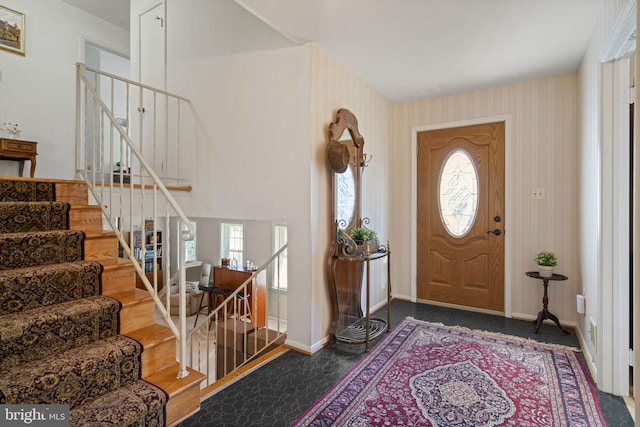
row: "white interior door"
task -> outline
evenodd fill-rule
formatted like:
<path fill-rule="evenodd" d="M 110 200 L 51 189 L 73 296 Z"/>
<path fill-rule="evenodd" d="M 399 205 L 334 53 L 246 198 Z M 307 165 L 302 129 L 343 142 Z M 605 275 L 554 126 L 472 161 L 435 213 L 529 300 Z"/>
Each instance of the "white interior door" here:
<path fill-rule="evenodd" d="M 141 83 L 162 90 L 166 90 L 166 41 L 165 8 L 164 3 L 159 3 L 139 15 L 140 30 L 139 79 Z M 149 90 L 144 90 L 138 96 L 140 103 L 137 113 L 139 117 L 139 134 L 140 148 L 146 160 L 162 178 L 167 161 L 166 156 L 167 151 L 166 146 L 167 142 L 166 133 L 167 113 L 166 98 Z"/>
<path fill-rule="evenodd" d="M 139 15 L 140 27 L 140 62 L 139 66 L 140 74 L 140 82 L 155 87 L 165 89 L 165 25 L 164 4 L 160 3 Z"/>

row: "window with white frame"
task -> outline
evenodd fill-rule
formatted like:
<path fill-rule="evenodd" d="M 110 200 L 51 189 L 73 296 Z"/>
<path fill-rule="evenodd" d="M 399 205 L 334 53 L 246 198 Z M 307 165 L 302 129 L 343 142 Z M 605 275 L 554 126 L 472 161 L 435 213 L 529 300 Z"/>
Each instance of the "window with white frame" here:
<path fill-rule="evenodd" d="M 287 290 L 288 286 L 287 279 L 287 249 L 285 249 L 278 257 L 274 264 L 273 273 L 272 288 L 279 290 Z M 287 226 L 280 224 L 274 224 L 274 253 L 278 251 L 281 247 L 287 243 Z"/>
<path fill-rule="evenodd" d="M 221 225 L 221 245 L 220 249 L 221 257 L 230 259 L 233 266 L 235 260 L 237 266 L 242 266 L 244 262 L 243 259 L 243 223 L 227 223 L 223 222 Z"/>
<path fill-rule="evenodd" d="M 197 236 L 196 229 L 197 224 L 194 220 L 192 223 L 194 231 L 194 236 L 193 240 L 185 242 L 185 261 L 188 262 L 195 261 L 197 253 L 196 236 Z"/>

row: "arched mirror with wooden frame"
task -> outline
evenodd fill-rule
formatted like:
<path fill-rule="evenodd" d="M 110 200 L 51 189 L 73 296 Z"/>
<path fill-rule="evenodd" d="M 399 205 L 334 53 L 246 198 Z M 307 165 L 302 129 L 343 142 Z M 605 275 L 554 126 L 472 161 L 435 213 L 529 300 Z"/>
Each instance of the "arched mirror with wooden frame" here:
<path fill-rule="evenodd" d="M 353 229 L 361 226 L 361 180 L 364 139 L 359 132 L 357 119 L 353 113 L 345 108 L 337 111 L 336 121 L 329 124 L 327 156 L 332 178 L 331 236 L 327 269 L 330 290 L 334 290 L 334 315 L 332 321 L 332 335 L 363 316 L 361 305 L 361 290 L 363 275 L 363 261 L 336 262 L 337 257 L 345 255 L 345 245 L 349 245 L 348 239 L 342 238 Z"/>
<path fill-rule="evenodd" d="M 362 172 L 367 162 L 363 151 L 364 140 L 358 129 L 358 122 L 354 114 L 345 108 L 337 111 L 336 121 L 329 125 L 327 155 L 328 161 L 331 171 L 332 193 L 331 225 L 331 240 L 327 265 L 327 274 L 329 286 L 332 291 L 334 307 L 332 322 L 332 336 L 334 340 L 354 344 L 364 344 L 367 351 L 370 340 L 389 330 L 390 324 L 390 255 L 389 246 L 379 245 L 377 237 L 366 226 L 369 221 L 361 216 L 361 184 Z M 370 313 L 370 261 L 387 258 L 387 319 L 371 318 Z M 364 307 L 362 303 L 363 283 L 366 270 L 366 295 Z M 365 308 L 367 315 L 362 315 Z"/>
<path fill-rule="evenodd" d="M 327 149 L 328 162 L 332 172 L 333 203 L 332 205 L 333 240 L 337 239 L 337 229 L 346 232 L 361 225 L 361 161 L 363 154 L 364 138 L 359 134 L 357 118 L 348 109 L 340 109 L 337 113 L 336 121 L 329 125 L 329 141 Z"/>

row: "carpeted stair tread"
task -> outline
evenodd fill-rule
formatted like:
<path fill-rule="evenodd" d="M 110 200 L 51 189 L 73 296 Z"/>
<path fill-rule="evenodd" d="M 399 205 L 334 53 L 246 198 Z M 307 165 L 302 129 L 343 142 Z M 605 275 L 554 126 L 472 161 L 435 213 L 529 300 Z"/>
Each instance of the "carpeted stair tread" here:
<path fill-rule="evenodd" d="M 68 404 L 71 408 L 88 403 L 102 395 L 139 379 L 141 345 L 133 339 L 119 335 L 87 344 L 50 357 L 23 364 L 3 373 L 0 377 L 0 404 L 28 403 L 33 404 Z"/>
<path fill-rule="evenodd" d="M 62 230 L 69 228 L 69 214 L 70 204 L 63 202 L 4 202 L 0 204 L 0 233 L 29 232 L 35 231 Z"/>
<path fill-rule="evenodd" d="M 139 380 L 95 399 L 90 403 L 70 410 L 70 426 L 120 426 L 147 427 L 164 426 L 165 420 L 164 407 L 167 401 L 167 396 L 162 390 L 143 380 Z"/>
<path fill-rule="evenodd" d="M 0 372 L 10 369 L 22 363 L 29 362 L 116 335 L 118 327 L 118 314 L 121 306 L 118 301 L 109 297 L 99 295 L 78 300 L 5 315 L 0 318 Z"/>
<path fill-rule="evenodd" d="M 12 313 L 79 299 L 100 294 L 100 276 L 102 269 L 101 265 L 92 261 L 74 261 L 66 263 L 7 270 L 0 270 L 0 315 Z"/>
<path fill-rule="evenodd" d="M 18 180 L 4 179 L 0 181 L 0 202 L 25 201 L 55 201 L 55 184 L 52 182 L 25 180 Z"/>
<path fill-rule="evenodd" d="M 0 270 L 28 267 L 74 261 L 83 259 L 83 243 L 84 235 L 82 231 L 59 230 L 22 233 L 10 233 L 0 234 Z"/>

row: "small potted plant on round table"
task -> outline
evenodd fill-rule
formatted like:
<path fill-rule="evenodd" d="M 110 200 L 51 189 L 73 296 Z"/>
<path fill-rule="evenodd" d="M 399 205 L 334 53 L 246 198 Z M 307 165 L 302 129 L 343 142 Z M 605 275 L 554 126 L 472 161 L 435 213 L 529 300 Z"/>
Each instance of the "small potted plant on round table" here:
<path fill-rule="evenodd" d="M 358 227 L 351 230 L 349 234 L 351 238 L 358 246 L 359 250 L 363 252 L 367 252 L 372 253 L 377 252 L 378 246 L 377 233 L 374 231 L 365 227 Z"/>
<path fill-rule="evenodd" d="M 542 277 L 552 277 L 554 268 L 557 264 L 557 258 L 553 252 L 548 252 L 540 252 L 536 255 L 535 260 L 538 265 L 539 271 L 539 275 Z"/>

